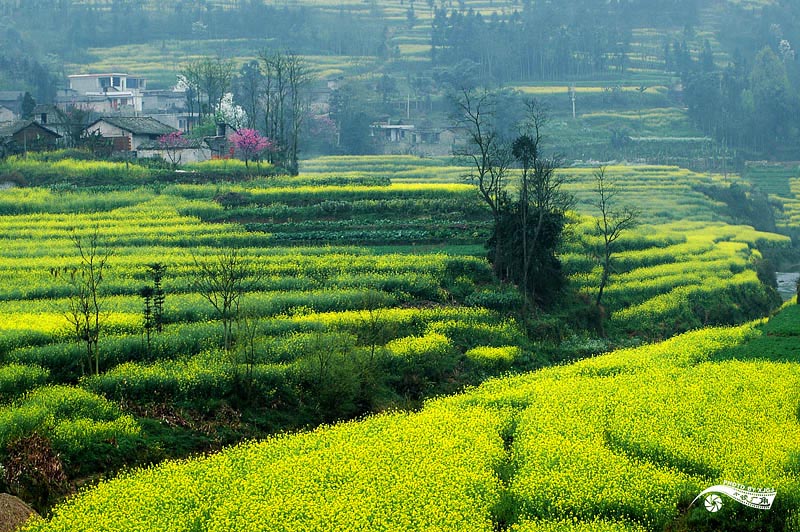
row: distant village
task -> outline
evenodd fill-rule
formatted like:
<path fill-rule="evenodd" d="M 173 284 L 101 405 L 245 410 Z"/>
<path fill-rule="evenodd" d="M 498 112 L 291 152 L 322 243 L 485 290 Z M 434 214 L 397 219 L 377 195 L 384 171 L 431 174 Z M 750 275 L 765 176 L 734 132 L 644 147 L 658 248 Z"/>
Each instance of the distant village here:
<path fill-rule="evenodd" d="M 148 89 L 145 77 L 113 72 L 69 75 L 69 88 L 59 90 L 54 103 L 36 105 L 25 110 L 26 93 L 19 91 L 0 91 L 0 157 L 13 153 L 50 150 L 81 145 L 106 156 L 112 155 L 126 159 L 160 157 L 165 158 L 167 149 L 159 139 L 174 132 L 190 133 L 200 122 L 200 114 L 188 110 L 186 92 L 179 85 L 172 89 Z M 376 152 L 385 154 L 450 155 L 457 134 L 449 128 L 421 127 L 403 119 L 386 119 L 372 124 L 369 133 Z M 179 148 L 181 162 L 190 163 L 237 156 L 227 136 L 236 130 L 235 124 L 217 121 L 213 134 L 200 137 L 190 134 Z M 331 91 L 335 89 L 336 82 L 328 82 L 313 94 L 315 108 L 327 108 Z"/>

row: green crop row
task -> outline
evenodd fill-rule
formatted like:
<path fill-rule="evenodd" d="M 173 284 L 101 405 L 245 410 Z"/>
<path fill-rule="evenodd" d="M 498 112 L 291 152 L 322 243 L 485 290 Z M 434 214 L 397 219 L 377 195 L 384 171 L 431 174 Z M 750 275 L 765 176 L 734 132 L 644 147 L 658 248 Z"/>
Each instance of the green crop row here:
<path fill-rule="evenodd" d="M 490 531 L 502 525 L 519 532 L 541 531 L 604 532 L 658 530 L 678 524 L 717 518 L 715 529 L 725 528 L 738 514 L 727 509 L 714 518 L 700 505 L 686 509 L 701 490 L 725 480 L 778 490 L 772 512 L 753 511 L 744 517 L 760 529 L 786 524 L 786 530 L 796 530 L 800 502 L 796 458 L 800 438 L 795 391 L 800 383 L 799 362 L 724 361 L 725 350 L 746 347 L 747 342 L 768 337 L 757 323 L 741 327 L 698 330 L 661 343 L 615 352 L 569 365 L 489 382 L 459 396 L 432 401 L 419 413 L 382 415 L 361 421 L 234 447 L 214 456 L 164 464 L 105 482 L 58 507 L 49 521 L 33 521 L 26 531 L 93 530 L 184 530 L 189 526 L 229 531 L 278 526 L 285 530 L 375 530 L 420 529 Z M 443 337 L 434 334 L 394 341 L 398 356 L 415 358 L 422 349 L 446 355 L 449 342 Z M 503 360 L 502 350 L 473 355 Z"/>

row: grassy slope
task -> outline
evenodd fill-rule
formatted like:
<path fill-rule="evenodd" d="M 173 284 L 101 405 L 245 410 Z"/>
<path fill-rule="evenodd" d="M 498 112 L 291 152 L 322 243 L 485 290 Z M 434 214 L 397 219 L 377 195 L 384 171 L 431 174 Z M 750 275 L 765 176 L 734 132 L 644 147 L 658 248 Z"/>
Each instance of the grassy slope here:
<path fill-rule="evenodd" d="M 785 344 L 798 341 L 800 308 L 791 305 L 768 323 L 691 332 L 660 344 L 611 353 L 574 364 L 511 378 L 494 380 L 459 396 L 432 401 L 418 414 L 389 414 L 293 436 L 239 446 L 212 457 L 166 464 L 107 482 L 60 507 L 51 522 L 38 522 L 27 530 L 40 532 L 62 530 L 252 530 L 280 526 L 285 530 L 491 530 L 512 525 L 512 530 L 659 530 L 668 525 L 717 530 L 734 520 L 761 519 L 780 525 L 788 518 L 796 527 L 800 490 L 796 477 L 799 434 L 796 388 L 800 383 L 800 360 Z M 779 490 L 772 512 L 745 512 L 730 503 L 715 517 L 698 508 L 686 510 L 695 493 L 726 480 Z"/>

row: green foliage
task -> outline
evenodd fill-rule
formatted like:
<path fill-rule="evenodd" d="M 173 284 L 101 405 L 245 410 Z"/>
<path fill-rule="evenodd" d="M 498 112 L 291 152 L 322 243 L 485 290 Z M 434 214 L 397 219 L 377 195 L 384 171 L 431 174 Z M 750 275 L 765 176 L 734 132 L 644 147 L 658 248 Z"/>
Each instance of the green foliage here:
<path fill-rule="evenodd" d="M 164 464 L 103 483 L 57 508 L 51 520 L 32 523 L 27 530 L 38 532 L 64 530 L 83 522 L 88 529 L 122 528 L 137 530 L 137 522 L 165 530 L 181 530 L 190 523 L 212 530 L 244 530 L 254 522 L 269 523 L 279 514 L 280 526 L 298 530 L 316 527 L 373 528 L 435 527 L 444 530 L 495 530 L 504 504 L 504 525 L 515 531 L 638 532 L 680 528 L 686 524 L 735 530 L 778 530 L 797 515 L 797 480 L 787 472 L 796 460 L 798 433 L 794 392 L 800 381 L 797 361 L 778 363 L 755 360 L 724 361 L 725 352 L 765 335 L 756 323 L 741 327 L 698 330 L 658 344 L 617 351 L 572 364 L 509 378 L 492 380 L 461 395 L 428 402 L 419 413 L 380 415 L 361 421 L 234 447 L 214 456 Z M 740 510 L 713 518 L 700 507 L 686 511 L 687 504 L 703 489 L 730 477 L 779 490 L 773 511 L 755 514 Z M 435 335 L 405 338 L 390 344 L 398 356 L 414 358 L 447 351 L 447 340 Z M 507 361 L 509 347 L 496 349 L 476 348 L 471 358 Z M 165 489 L 186 484 L 193 490 Z"/>
<path fill-rule="evenodd" d="M 67 470 L 74 475 L 103 471 L 110 467 L 117 467 L 130 458 L 129 454 L 138 439 L 139 427 L 132 417 L 122 414 L 118 407 L 103 398 L 82 389 L 64 386 L 48 386 L 31 391 L 10 405 L 0 409 L 0 453 L 5 454 L 5 449 L 12 450 L 14 442 L 37 433 L 50 439 L 54 451 L 59 453 Z"/>
<path fill-rule="evenodd" d="M 315 162 L 318 172 L 294 177 L 264 177 L 241 183 L 133 185 L 87 188 L 64 185 L 4 190 L 0 196 L 0 230 L 7 236 L 0 250 L 0 300 L 4 305 L 0 330 L 0 388 L 7 402 L 5 431 L 17 437 L 41 430 L 60 454 L 68 477 L 110 472 L 126 464 L 185 455 L 278 430 L 287 430 L 400 406 L 418 408 L 429 395 L 454 392 L 487 376 L 543 365 L 564 358 L 549 342 L 581 334 L 581 298 L 589 298 L 598 274 L 586 252 L 599 245 L 590 220 L 570 212 L 573 231 L 559 252 L 572 289 L 578 290 L 557 313 L 538 315 L 525 330 L 510 315 L 522 302 L 514 286 L 497 283 L 480 245 L 489 234 L 488 217 L 470 185 L 440 183 L 463 172 L 445 161 L 398 157 L 384 160 L 340 158 Z M 781 249 L 790 243 L 786 238 L 712 220 L 715 205 L 690 185 L 710 177 L 664 167 L 620 168 L 610 169 L 647 213 L 648 224 L 620 238 L 616 274 L 606 295 L 612 346 L 620 335 L 638 337 L 663 335 L 707 323 L 731 323 L 767 311 L 770 302 L 754 271 L 760 256 L 755 247 Z M 87 239 L 99 225 L 104 241 L 115 249 L 113 267 L 103 274 L 106 332 L 99 342 L 101 375 L 82 378 L 80 347 L 70 342 L 61 312 L 69 292 L 41 272 L 75 265 L 68 229 Z M 220 323 L 195 287 L 199 267 L 191 256 L 213 256 L 225 246 L 242 250 L 261 274 L 243 296 L 251 338 L 234 325 L 230 352 L 224 356 Z M 145 417 L 134 423 L 117 409 L 105 417 L 89 412 L 49 418 L 50 405 L 29 405 L 23 394 L 45 383 L 76 384 Z M 167 266 L 162 332 L 152 335 L 149 348 L 143 336 L 141 286 L 153 283 L 145 267 L 158 262 Z M 576 181 L 569 185 L 579 196 L 588 192 L 590 169 L 569 168 Z M 601 347 L 583 340 L 566 346 L 569 357 L 596 354 Z M 659 223 L 662 210 L 682 217 L 691 207 L 696 221 Z M 430 183 L 389 183 L 396 174 L 408 179 L 435 176 Z M 515 494 L 486 506 L 517 508 Z M 617 364 L 595 371 L 609 376 L 621 372 Z M 504 458 L 501 468 L 510 477 L 517 466 Z M 787 338 L 778 355 L 789 357 L 792 338 Z M 339 173 L 345 164 L 353 164 L 358 173 Z M 359 246 L 359 242 L 389 242 L 387 246 Z M 242 222 L 257 224 L 261 232 L 248 231 Z M 308 244 L 279 247 L 275 241 Z M 224 206 L 216 198 L 236 199 Z M 637 195 L 651 186 L 657 192 Z"/>
<path fill-rule="evenodd" d="M 41 386 L 47 381 L 49 374 L 47 370 L 37 366 L 33 366 L 16 364 L 7 364 L 0 367 L 0 404 L 8 402 L 15 399 L 31 389 Z"/>

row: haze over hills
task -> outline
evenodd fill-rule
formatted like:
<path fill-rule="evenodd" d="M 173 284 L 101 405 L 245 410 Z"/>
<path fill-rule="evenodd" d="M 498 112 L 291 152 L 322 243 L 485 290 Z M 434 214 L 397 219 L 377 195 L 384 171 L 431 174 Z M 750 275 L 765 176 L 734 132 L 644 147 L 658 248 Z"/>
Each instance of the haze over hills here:
<path fill-rule="evenodd" d="M 462 1 L 266 2 L 256 1 L 200 2 L 61 1 L 39 2 L 4 1 L 0 5 L 1 27 L 0 88 L 31 91 L 39 102 L 51 100 L 70 74 L 112 71 L 147 77 L 149 89 L 170 89 L 188 63 L 203 57 L 220 57 L 234 62 L 237 70 L 267 49 L 288 49 L 303 55 L 319 80 L 360 87 L 355 96 L 370 121 L 390 120 L 443 126 L 447 121 L 447 95 L 459 87 L 481 85 L 515 88 L 548 104 L 554 119 L 552 147 L 569 159 L 592 160 L 623 159 L 717 165 L 721 158 L 738 161 L 776 157 L 795 160 L 798 135 L 791 117 L 797 117 L 800 69 L 795 48 L 800 40 L 798 9 L 794 2 L 698 0 L 610 2 L 593 0 L 569 2 L 518 0 Z M 342 150 L 353 153 L 364 147 L 354 143 Z"/>

